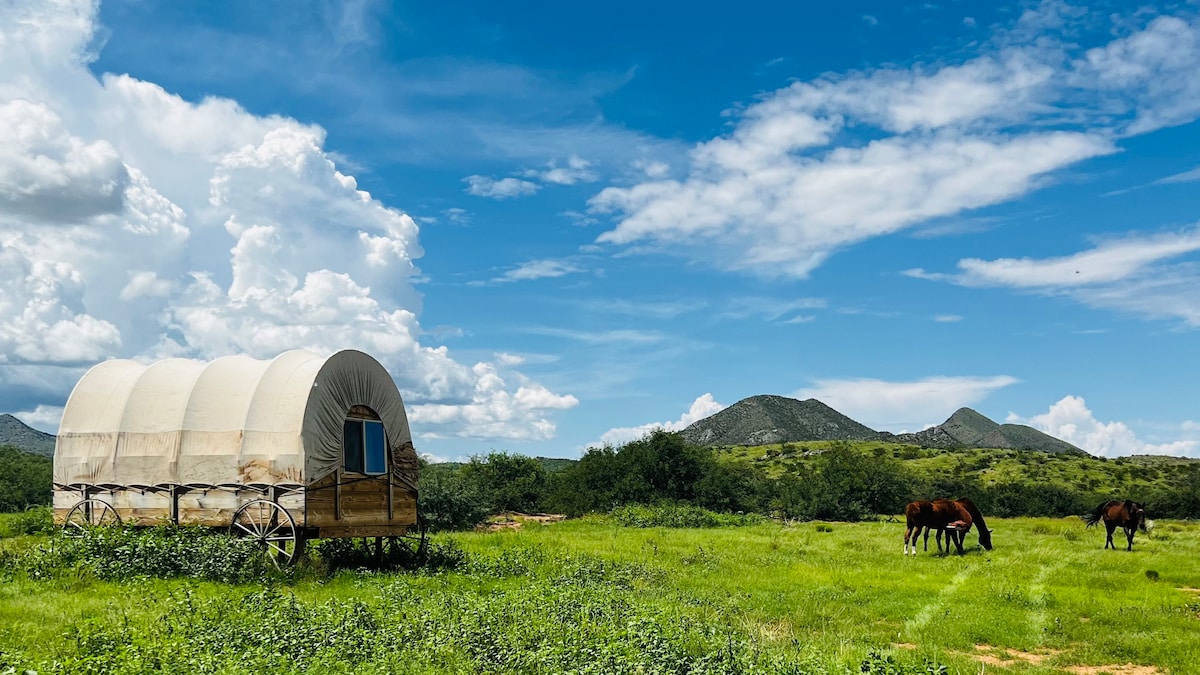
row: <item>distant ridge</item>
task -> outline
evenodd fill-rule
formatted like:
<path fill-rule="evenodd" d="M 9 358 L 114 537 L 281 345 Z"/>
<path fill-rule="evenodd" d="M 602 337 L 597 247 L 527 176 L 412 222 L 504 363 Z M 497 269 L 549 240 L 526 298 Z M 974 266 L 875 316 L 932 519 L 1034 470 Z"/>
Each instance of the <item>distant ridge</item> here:
<path fill-rule="evenodd" d="M 887 432 L 880 432 L 880 439 L 937 448 L 964 447 L 1037 450 L 1052 453 L 1088 454 L 1078 447 L 1025 425 L 1007 424 L 998 424 L 974 410 L 965 407 L 958 410 L 942 424 L 919 432 L 894 435 Z"/>
<path fill-rule="evenodd" d="M 53 457 L 55 446 L 55 436 L 33 429 L 10 414 L 0 414 L 0 446 L 9 445 L 28 453 L 48 457 Z"/>
<path fill-rule="evenodd" d="M 997 423 L 969 408 L 960 408 L 942 424 L 916 433 L 895 434 L 875 431 L 814 399 L 803 400 L 771 395 L 759 395 L 746 398 L 707 418 L 697 421 L 680 432 L 684 439 L 697 445 L 762 445 L 788 442 L 842 440 L 878 440 L 938 448 L 962 447 L 1035 450 L 1052 453 L 1088 454 L 1076 446 L 1027 426 Z"/>
<path fill-rule="evenodd" d="M 815 399 L 801 400 L 771 395 L 760 395 L 747 398 L 707 418 L 697 421 L 680 432 L 686 441 L 700 445 L 756 445 L 813 440 L 873 440 L 878 438 L 878 433 L 844 415 Z"/>

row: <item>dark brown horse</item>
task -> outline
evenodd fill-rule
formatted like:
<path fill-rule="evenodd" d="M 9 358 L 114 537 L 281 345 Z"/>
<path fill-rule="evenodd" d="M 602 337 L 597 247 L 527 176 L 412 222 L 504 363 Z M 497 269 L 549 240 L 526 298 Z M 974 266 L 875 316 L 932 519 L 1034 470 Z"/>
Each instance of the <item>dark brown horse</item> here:
<path fill-rule="evenodd" d="M 923 530 L 926 552 L 928 548 L 928 538 L 929 530 L 937 530 L 939 551 L 941 550 L 941 532 L 946 531 L 948 540 L 947 551 L 951 541 L 955 543 L 959 554 L 963 554 L 963 539 L 974 524 L 978 524 L 979 542 L 987 550 L 992 550 L 991 530 L 987 528 L 982 515 L 971 500 L 963 498 L 955 501 L 940 499 L 929 501 L 918 501 L 907 504 L 905 512 L 907 526 L 904 539 L 904 553 L 908 555 L 910 542 L 912 546 L 911 553 L 916 556 L 916 543 Z"/>
<path fill-rule="evenodd" d="M 1113 533 L 1118 526 L 1123 527 L 1128 543 L 1127 551 L 1132 551 L 1132 545 L 1135 532 L 1139 528 L 1146 532 L 1144 505 L 1128 500 L 1123 501 L 1111 500 L 1101 504 L 1090 514 L 1083 517 L 1089 528 L 1102 520 L 1107 530 L 1105 549 L 1116 548 L 1113 542 Z"/>

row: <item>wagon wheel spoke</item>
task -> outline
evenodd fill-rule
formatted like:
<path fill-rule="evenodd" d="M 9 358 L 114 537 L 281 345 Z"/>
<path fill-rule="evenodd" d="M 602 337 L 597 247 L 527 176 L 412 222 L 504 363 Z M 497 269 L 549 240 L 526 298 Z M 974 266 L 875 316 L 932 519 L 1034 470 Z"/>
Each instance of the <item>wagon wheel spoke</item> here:
<path fill-rule="evenodd" d="M 251 537 L 255 537 L 256 533 L 252 529 L 248 528 L 244 525 L 235 519 L 233 523 L 234 526 L 241 529 L 244 532 Z"/>
<path fill-rule="evenodd" d="M 287 557 L 290 557 L 290 553 L 285 549 L 275 545 L 275 544 L 267 541 L 267 546 L 271 549 L 273 549 L 278 552 L 279 555 Z"/>
<path fill-rule="evenodd" d="M 62 531 L 65 536 L 74 537 L 82 537 L 89 528 L 120 526 L 122 522 L 118 513 L 110 504 L 98 499 L 90 498 L 81 501 L 72 507 L 64 520 Z"/>
<path fill-rule="evenodd" d="M 230 534 L 253 540 L 257 544 L 255 548 L 255 558 L 261 561 L 266 558 L 278 569 L 291 563 L 298 547 L 298 535 L 294 520 L 285 508 L 270 500 L 258 499 L 242 506 L 235 515 L 230 527 Z"/>

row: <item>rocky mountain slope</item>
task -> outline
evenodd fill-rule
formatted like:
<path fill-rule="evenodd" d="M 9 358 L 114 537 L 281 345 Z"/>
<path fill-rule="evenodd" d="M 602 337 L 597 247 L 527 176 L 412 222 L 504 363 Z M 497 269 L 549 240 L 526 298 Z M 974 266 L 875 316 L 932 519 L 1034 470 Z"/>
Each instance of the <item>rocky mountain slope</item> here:
<path fill-rule="evenodd" d="M 840 413 L 815 399 L 800 400 L 770 395 L 760 395 L 747 398 L 709 417 L 694 423 L 680 432 L 687 441 L 700 445 L 757 445 L 812 440 L 872 440 L 878 438 L 878 433 Z"/>
<path fill-rule="evenodd" d="M 12 446 L 29 453 L 47 457 L 53 457 L 55 444 L 55 436 L 39 431 L 28 426 L 10 414 L 0 414 L 0 446 L 7 445 Z"/>
<path fill-rule="evenodd" d="M 814 399 L 802 400 L 779 396 L 760 395 L 747 398 L 707 418 L 697 421 L 680 432 L 687 441 L 701 445 L 760 445 L 790 442 L 825 440 L 880 440 L 936 448 L 964 447 L 1039 450 L 1045 452 L 1087 454 L 1075 446 L 1027 426 L 997 423 L 969 408 L 961 408 L 942 424 L 916 433 L 895 434 L 875 431 Z"/>
<path fill-rule="evenodd" d="M 919 432 L 894 435 L 886 432 L 880 432 L 881 439 L 895 442 L 910 443 L 926 447 L 946 448 L 951 447 L 968 447 L 1014 449 L 1030 449 L 1053 453 L 1072 453 L 1087 454 L 1076 446 L 1027 426 L 1011 424 L 999 424 L 971 409 L 963 407 L 957 411 L 942 424 Z"/>

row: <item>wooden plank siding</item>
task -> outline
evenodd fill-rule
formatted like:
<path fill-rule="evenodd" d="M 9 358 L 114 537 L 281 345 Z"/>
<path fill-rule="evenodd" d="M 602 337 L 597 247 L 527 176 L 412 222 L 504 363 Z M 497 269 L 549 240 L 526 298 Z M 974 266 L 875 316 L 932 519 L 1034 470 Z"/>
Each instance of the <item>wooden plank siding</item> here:
<path fill-rule="evenodd" d="M 416 494 L 406 487 L 395 484 L 391 489 L 392 515 L 389 519 L 389 484 L 387 475 L 373 476 L 342 472 L 340 489 L 335 489 L 335 475 L 331 475 L 310 485 L 306 490 L 307 527 L 321 528 L 323 537 L 325 528 L 369 527 L 406 527 L 417 523 L 417 507 Z M 340 504 L 334 504 L 340 491 Z"/>

